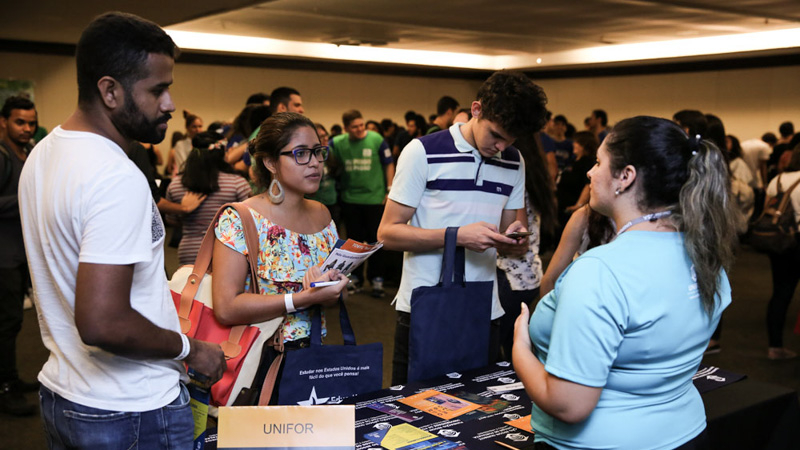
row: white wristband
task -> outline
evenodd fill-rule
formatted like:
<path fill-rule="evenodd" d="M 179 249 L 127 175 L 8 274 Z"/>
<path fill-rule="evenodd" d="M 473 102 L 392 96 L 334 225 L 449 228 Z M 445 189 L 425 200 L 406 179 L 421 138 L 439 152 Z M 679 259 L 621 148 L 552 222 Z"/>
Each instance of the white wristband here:
<path fill-rule="evenodd" d="M 293 294 L 289 293 L 284 295 L 284 300 L 287 314 L 288 313 L 292 313 L 296 312 L 296 310 L 292 297 Z"/>
<path fill-rule="evenodd" d="M 189 338 L 185 335 L 179 332 L 182 342 L 182 349 L 179 355 L 174 358 L 174 360 L 181 361 L 185 359 L 190 354 L 191 348 Z"/>

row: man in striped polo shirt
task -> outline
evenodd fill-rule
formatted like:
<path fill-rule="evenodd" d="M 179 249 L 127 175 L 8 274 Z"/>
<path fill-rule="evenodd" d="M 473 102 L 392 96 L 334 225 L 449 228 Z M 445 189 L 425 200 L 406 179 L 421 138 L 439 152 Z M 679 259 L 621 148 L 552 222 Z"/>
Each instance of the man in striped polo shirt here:
<path fill-rule="evenodd" d="M 411 290 L 417 287 L 437 285 L 439 279 L 446 227 L 459 226 L 457 244 L 466 248 L 466 281 L 496 281 L 492 297 L 492 324 L 489 361 L 496 360 L 499 349 L 498 320 L 504 313 L 498 298 L 495 269 L 497 252 L 519 256 L 527 251 L 527 239 L 512 239 L 503 234 L 526 229 L 516 218 L 519 209 L 524 209 L 524 164 L 518 150 L 511 146 L 517 137 L 534 133 L 544 126 L 546 97 L 542 89 L 520 72 L 501 71 L 493 74 L 479 89 L 477 99 L 471 106 L 472 118 L 467 124 L 457 123 L 449 128 L 411 141 L 403 150 L 378 232 L 378 237 L 388 249 L 405 251 L 402 279 L 395 301 L 398 315 L 395 337 L 392 384 L 401 384 L 407 381 Z"/>

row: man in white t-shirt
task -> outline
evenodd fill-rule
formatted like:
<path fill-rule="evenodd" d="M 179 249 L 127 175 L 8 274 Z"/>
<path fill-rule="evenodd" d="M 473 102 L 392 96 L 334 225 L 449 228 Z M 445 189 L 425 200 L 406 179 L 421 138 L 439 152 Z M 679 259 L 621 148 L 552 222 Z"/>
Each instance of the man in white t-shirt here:
<path fill-rule="evenodd" d="M 186 389 L 184 363 L 215 381 L 221 377 L 226 364 L 220 346 L 192 340 L 182 335 L 163 269 L 164 227 L 145 178 L 124 152 L 134 140 L 152 144 L 163 140 L 170 114 L 175 109 L 169 92 L 176 48 L 170 37 L 155 24 L 129 14 L 107 13 L 95 19 L 83 32 L 76 51 L 79 98 L 77 111 L 36 146 L 23 169 L 19 185 L 20 207 L 25 245 L 35 292 L 42 338 L 51 355 L 40 372 L 40 404 L 49 447 L 53 448 L 192 448 L 193 422 Z"/>
<path fill-rule="evenodd" d="M 767 167 L 767 163 L 772 152 L 772 145 L 766 141 L 762 139 L 751 139 L 741 142 L 742 158 L 750 169 L 753 176 L 751 183 L 751 188 L 764 190 L 765 186 Z"/>
<path fill-rule="evenodd" d="M 765 198 L 765 189 L 767 181 L 767 165 L 777 140 L 773 133 L 766 133 L 759 139 L 751 139 L 741 142 L 741 156 L 752 174 L 750 185 L 753 189 L 754 195 L 754 206 L 753 217 L 759 217 L 763 209 Z"/>
<path fill-rule="evenodd" d="M 520 153 L 512 144 L 518 136 L 531 135 L 541 129 L 545 122 L 546 98 L 542 90 L 521 73 L 502 71 L 492 75 L 479 89 L 477 99 L 471 105 L 472 118 L 466 124 L 456 123 L 448 129 L 413 140 L 403 150 L 378 231 L 378 238 L 388 249 L 405 251 L 401 283 L 395 301 L 398 314 L 395 336 L 392 384 L 401 384 L 407 381 L 411 293 L 415 287 L 436 285 L 440 276 L 446 227 L 459 227 L 456 244 L 466 248 L 465 274 L 467 281 L 495 281 L 490 320 L 497 321 L 504 313 L 498 298 L 496 279 L 496 252 L 521 257 L 527 250 L 527 239 L 512 239 L 501 233 L 524 231 L 525 227 L 518 217 L 525 221 L 524 192 L 525 186 L 524 165 Z M 499 324 L 494 323 L 490 335 L 488 362 L 494 362 L 499 352 Z"/>

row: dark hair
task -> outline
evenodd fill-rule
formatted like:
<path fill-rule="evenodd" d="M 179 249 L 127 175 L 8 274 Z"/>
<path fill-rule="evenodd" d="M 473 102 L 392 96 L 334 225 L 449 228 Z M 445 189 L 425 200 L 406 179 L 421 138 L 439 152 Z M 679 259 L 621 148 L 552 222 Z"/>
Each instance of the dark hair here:
<path fill-rule="evenodd" d="M 391 127 L 395 126 L 396 128 L 396 124 L 390 119 L 386 118 L 380 122 L 380 126 L 386 133 Z"/>
<path fill-rule="evenodd" d="M 100 96 L 97 87 L 98 80 L 105 76 L 113 77 L 127 89 L 135 82 L 147 76 L 147 59 L 150 54 L 162 54 L 175 59 L 179 51 L 172 39 L 156 24 L 134 15 L 120 12 L 110 12 L 99 16 L 92 21 L 83 32 L 76 48 L 76 59 L 79 103 L 84 104 L 92 101 Z"/>
<path fill-rule="evenodd" d="M 437 105 L 437 115 L 441 116 L 445 114 L 450 110 L 455 111 L 459 105 L 458 101 L 453 98 L 449 96 L 444 96 L 438 100 Z"/>
<path fill-rule="evenodd" d="M 791 155 L 790 161 L 787 166 L 785 170 L 786 172 L 792 171 L 796 171 L 800 170 L 800 144 L 799 144 L 793 148 Z"/>
<path fill-rule="evenodd" d="M 684 235 L 684 245 L 695 270 L 700 297 L 705 310 L 711 314 L 719 288 L 720 270 L 729 269 L 733 260 L 733 250 L 737 237 L 734 217 L 730 214 L 732 199 L 727 164 L 721 151 L 709 140 L 698 141 L 686 135 L 680 126 L 666 119 L 644 116 L 640 116 L 620 121 L 604 141 L 610 157 L 610 170 L 617 175 L 627 164 L 636 168 L 637 202 L 643 213 L 667 208 L 674 211 L 670 219 Z"/>
<path fill-rule="evenodd" d="M 245 136 L 245 138 L 249 138 L 252 133 L 269 117 L 272 115 L 272 111 L 270 107 L 262 104 L 256 106 L 250 110 L 247 118 L 248 122 L 247 124 L 249 132 Z"/>
<path fill-rule="evenodd" d="M 252 103 L 254 104 L 247 104 L 234 119 L 228 137 L 229 139 L 234 136 L 242 136 L 246 138 L 252 133 L 252 129 L 249 126 L 249 119 L 250 113 L 256 106 L 265 106 L 262 104 Z"/>
<path fill-rule="evenodd" d="M 383 128 L 380 123 L 374 120 L 370 120 L 365 124 L 371 124 L 375 125 L 378 130 L 378 132 L 382 137 L 384 132 Z"/>
<path fill-rule="evenodd" d="M 404 118 L 406 122 L 410 121 L 413 117 L 417 115 L 416 111 L 410 110 L 404 114 Z"/>
<path fill-rule="evenodd" d="M 477 99 L 481 105 L 480 119 L 488 120 L 497 124 L 514 138 L 539 131 L 545 124 L 546 107 L 547 99 L 543 90 L 522 73 L 504 70 L 496 72 L 489 77 L 479 89 Z"/>
<path fill-rule="evenodd" d="M 769 132 L 762 134 L 761 140 L 764 142 L 773 146 L 777 143 L 777 138 L 775 134 L 770 132 Z"/>
<path fill-rule="evenodd" d="M 583 147 L 584 157 L 588 157 L 592 160 L 596 158 L 597 150 L 600 144 L 597 137 L 594 133 L 587 131 L 581 131 L 575 133 L 572 139 L 576 142 Z"/>
<path fill-rule="evenodd" d="M 703 138 L 705 138 L 708 125 L 707 118 L 699 110 L 681 110 L 673 115 L 673 120 L 679 124 L 683 128 L 688 128 L 688 135 L 694 137 L 699 135 Z"/>
<path fill-rule="evenodd" d="M 172 134 L 171 139 L 171 147 L 175 147 L 175 145 L 186 137 L 182 132 L 178 131 L 174 131 Z"/>
<path fill-rule="evenodd" d="M 305 127 L 311 128 L 316 136 L 316 126 L 311 120 L 301 114 L 289 112 L 281 112 L 271 116 L 264 121 L 256 138 L 250 143 L 249 148 L 252 158 L 252 166 L 255 176 L 256 184 L 265 189 L 271 181 L 271 175 L 262 162 L 266 159 L 275 161 L 279 159 L 281 150 L 290 142 L 294 133 L 298 128 Z"/>
<path fill-rule="evenodd" d="M 300 93 L 296 89 L 289 87 L 280 87 L 273 90 L 269 98 L 270 102 L 269 106 L 272 112 L 276 112 L 279 104 L 288 105 L 292 95 L 296 95 L 300 96 Z"/>
<path fill-rule="evenodd" d="M 357 110 L 353 109 L 347 111 L 343 113 L 342 117 L 343 123 L 345 128 L 349 126 L 351 122 L 359 118 L 363 118 L 362 114 Z"/>
<path fill-rule="evenodd" d="M 720 150 L 724 150 L 726 147 L 725 135 L 726 136 L 724 125 L 720 118 L 712 114 L 706 114 L 705 117 L 707 121 L 707 127 L 706 134 L 701 136 L 705 139 L 712 141 Z"/>
<path fill-rule="evenodd" d="M 551 238 L 555 238 L 558 226 L 557 210 L 553 180 L 547 168 L 546 158 L 538 141 L 538 133 L 534 134 L 530 133 L 516 139 L 514 146 L 519 150 L 525 165 L 525 189 L 529 200 L 535 211 L 540 218 L 540 233 L 543 238 L 539 242 L 546 242 Z"/>
<path fill-rule="evenodd" d="M 576 133 L 576 129 L 575 126 L 570 123 L 567 123 L 566 126 L 565 136 L 567 139 L 571 139 L 574 135 Z"/>
<path fill-rule="evenodd" d="M 414 122 L 417 129 L 417 135 L 410 137 L 412 138 L 419 137 L 425 135 L 427 128 L 427 124 L 423 116 L 416 113 L 409 121 Z"/>
<path fill-rule="evenodd" d="M 605 127 L 608 123 L 608 118 L 607 114 L 604 110 L 600 109 L 596 109 L 592 111 L 592 115 L 597 118 L 601 120 L 601 125 Z"/>
<path fill-rule="evenodd" d="M 779 127 L 779 132 L 782 138 L 783 137 L 788 137 L 793 135 L 794 133 L 794 126 L 792 122 L 788 121 L 781 123 Z"/>
<path fill-rule="evenodd" d="M 27 110 L 35 109 L 35 105 L 30 99 L 23 96 L 11 96 L 5 100 L 0 115 L 7 119 L 10 117 L 12 110 L 16 109 Z"/>
<path fill-rule="evenodd" d="M 195 121 L 199 119 L 202 120 L 199 116 L 190 112 L 184 109 L 182 113 L 185 120 L 185 127 L 188 131 L 188 129 Z"/>
<path fill-rule="evenodd" d="M 214 133 L 220 137 L 220 138 L 224 136 L 225 130 L 225 125 L 220 121 L 214 121 L 206 127 L 206 131 Z"/>
<path fill-rule="evenodd" d="M 221 142 L 222 136 L 214 131 L 204 131 L 196 135 L 192 140 L 193 149 L 187 157 L 181 179 L 183 186 L 189 191 L 209 195 L 219 190 L 219 173 L 236 173 L 233 169 L 224 159 L 226 148 Z"/>
<path fill-rule="evenodd" d="M 260 92 L 259 93 L 255 93 L 249 96 L 246 102 L 246 105 L 255 104 L 262 104 L 263 106 L 264 101 L 266 101 L 270 100 L 270 96 L 264 93 Z"/>
<path fill-rule="evenodd" d="M 563 115 L 556 115 L 553 119 L 554 122 L 558 122 L 561 123 L 566 126 L 567 124 L 568 126 L 568 121 L 566 117 Z"/>
<path fill-rule="evenodd" d="M 726 139 L 729 139 L 731 143 L 731 147 L 729 151 L 729 159 L 732 161 L 737 158 L 742 157 L 742 150 L 740 142 L 738 138 L 732 135 L 728 135 Z"/>
<path fill-rule="evenodd" d="M 330 128 L 330 136 L 331 138 L 337 135 L 338 135 L 342 134 L 343 130 L 341 125 L 337 124 L 333 124 Z"/>
<path fill-rule="evenodd" d="M 616 235 L 616 229 L 613 225 L 612 221 L 607 217 L 597 212 L 587 205 L 587 208 L 589 208 L 587 229 L 587 233 L 589 240 L 587 250 L 610 242 Z"/>

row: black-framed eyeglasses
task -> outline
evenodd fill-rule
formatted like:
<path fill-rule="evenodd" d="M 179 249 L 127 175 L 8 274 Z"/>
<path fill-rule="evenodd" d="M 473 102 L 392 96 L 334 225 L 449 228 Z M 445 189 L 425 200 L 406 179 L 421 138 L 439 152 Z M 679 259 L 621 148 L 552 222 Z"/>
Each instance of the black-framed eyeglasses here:
<path fill-rule="evenodd" d="M 329 153 L 329 147 L 327 146 L 319 145 L 312 148 L 304 147 L 297 147 L 289 151 L 280 152 L 281 155 L 292 155 L 298 165 L 306 165 L 310 163 L 312 155 L 315 157 L 318 162 L 323 162 L 327 160 Z"/>

